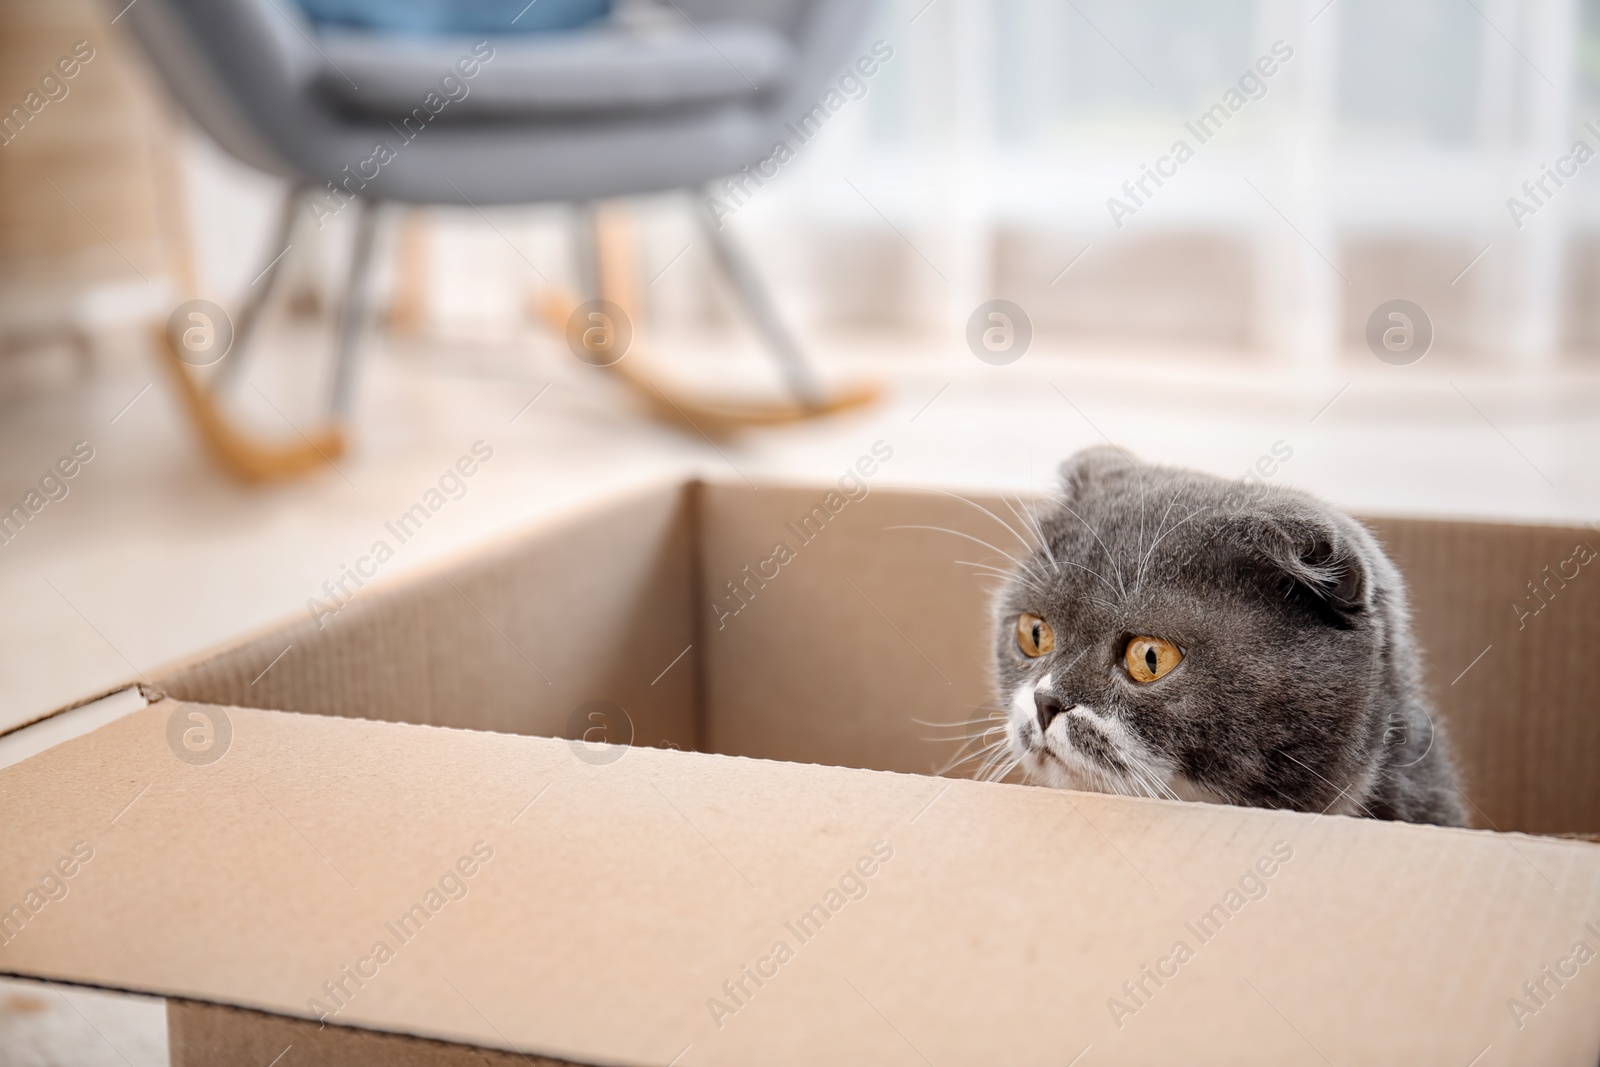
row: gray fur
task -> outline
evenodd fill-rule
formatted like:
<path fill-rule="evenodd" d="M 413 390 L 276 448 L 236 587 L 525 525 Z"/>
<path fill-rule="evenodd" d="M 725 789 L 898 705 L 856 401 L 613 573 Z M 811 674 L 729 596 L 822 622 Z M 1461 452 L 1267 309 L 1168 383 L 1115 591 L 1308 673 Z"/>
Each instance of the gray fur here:
<path fill-rule="evenodd" d="M 997 673 L 1010 756 L 1036 779 L 1053 785 L 1465 826 L 1459 782 L 1444 732 L 1423 692 L 1419 650 L 1411 634 L 1403 578 L 1364 526 L 1305 493 L 1272 486 L 1249 487 L 1204 474 L 1136 462 L 1103 445 L 1076 454 L 1062 465 L 1062 494 L 1035 518 L 1031 550 L 1001 589 L 997 602 Z M 1181 646 L 1185 658 L 1170 674 L 1141 686 L 1121 665 L 1128 636 L 1155 635 Z M 1042 616 L 1056 632 L 1053 652 L 1031 660 L 1017 648 L 1015 621 L 1020 611 Z M 1030 706 L 1046 676 L 1045 690 L 1068 709 L 1041 728 Z"/>

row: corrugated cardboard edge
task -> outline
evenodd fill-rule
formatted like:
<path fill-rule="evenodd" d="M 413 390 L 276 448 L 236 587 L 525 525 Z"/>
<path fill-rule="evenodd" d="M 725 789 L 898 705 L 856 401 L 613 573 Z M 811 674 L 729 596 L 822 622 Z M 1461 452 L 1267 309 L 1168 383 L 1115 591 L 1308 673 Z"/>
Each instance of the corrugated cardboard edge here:
<path fill-rule="evenodd" d="M 208 1002 L 172 999 L 166 1001 L 170 1067 L 210 1067 L 230 1063 L 275 1064 L 297 1067 L 515 1067 L 526 1064 L 536 1067 L 587 1067 L 572 1061 L 554 1059 L 540 1055 L 509 1052 L 339 1024 L 323 1026 L 311 1021 Z"/>
<path fill-rule="evenodd" d="M 0 730 L 0 739 L 60 715 L 111 697 L 130 689 L 138 689 L 147 702 L 153 703 L 163 698 L 164 694 L 147 681 L 129 679 L 48 711 L 40 713 L 36 717 Z"/>

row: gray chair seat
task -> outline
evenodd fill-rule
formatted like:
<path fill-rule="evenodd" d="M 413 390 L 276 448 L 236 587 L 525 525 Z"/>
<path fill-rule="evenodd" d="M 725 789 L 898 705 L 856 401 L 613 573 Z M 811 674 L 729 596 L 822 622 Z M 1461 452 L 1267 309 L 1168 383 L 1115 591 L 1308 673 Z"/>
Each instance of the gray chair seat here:
<path fill-rule="evenodd" d="M 469 94 L 449 105 L 452 119 L 660 110 L 743 100 L 784 88 L 799 62 L 790 39 L 774 28 L 747 21 L 723 21 L 672 31 L 647 33 L 612 27 L 568 33 L 494 37 L 492 58 L 465 84 Z M 481 38 L 410 38 L 345 31 L 323 31 L 319 44 L 329 63 L 317 69 L 315 91 L 342 110 L 389 116 L 407 114 L 416 109 Z"/>

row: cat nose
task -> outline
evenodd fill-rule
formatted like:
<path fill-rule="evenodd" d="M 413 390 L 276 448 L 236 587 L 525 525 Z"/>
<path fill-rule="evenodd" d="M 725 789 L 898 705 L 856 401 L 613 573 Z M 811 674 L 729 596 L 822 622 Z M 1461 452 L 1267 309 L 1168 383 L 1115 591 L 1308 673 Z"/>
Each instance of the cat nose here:
<path fill-rule="evenodd" d="M 1041 732 L 1047 730 L 1052 720 L 1067 709 L 1057 697 L 1046 691 L 1035 692 L 1035 699 L 1037 719 Z"/>

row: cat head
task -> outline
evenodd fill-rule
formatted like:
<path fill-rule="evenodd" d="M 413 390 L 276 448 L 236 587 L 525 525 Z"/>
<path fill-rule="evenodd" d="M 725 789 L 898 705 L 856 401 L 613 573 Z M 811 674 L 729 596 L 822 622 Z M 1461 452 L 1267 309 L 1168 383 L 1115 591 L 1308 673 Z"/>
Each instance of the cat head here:
<path fill-rule="evenodd" d="M 1054 786 L 1151 796 L 1337 812 L 1353 810 L 1380 772 L 1385 720 L 1416 671 L 1406 632 L 1400 576 L 1362 525 L 1304 493 L 1263 485 L 1247 488 L 1209 475 L 1139 463 L 1114 448 L 1098 447 L 1076 454 L 1062 465 L 1060 493 L 1035 515 L 1034 544 L 998 592 L 994 643 L 1000 699 L 1011 758 L 1033 779 Z"/>

